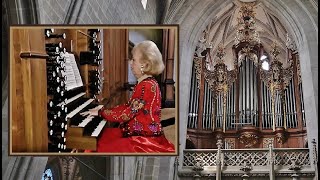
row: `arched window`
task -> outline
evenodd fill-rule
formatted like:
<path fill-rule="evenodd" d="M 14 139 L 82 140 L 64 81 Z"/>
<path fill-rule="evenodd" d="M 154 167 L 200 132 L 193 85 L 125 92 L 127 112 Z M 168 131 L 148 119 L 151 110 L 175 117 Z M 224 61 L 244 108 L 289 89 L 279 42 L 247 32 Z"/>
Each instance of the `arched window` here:
<path fill-rule="evenodd" d="M 42 180 L 53 180 L 53 174 L 50 168 L 46 169 L 44 173 L 43 172 Z"/>

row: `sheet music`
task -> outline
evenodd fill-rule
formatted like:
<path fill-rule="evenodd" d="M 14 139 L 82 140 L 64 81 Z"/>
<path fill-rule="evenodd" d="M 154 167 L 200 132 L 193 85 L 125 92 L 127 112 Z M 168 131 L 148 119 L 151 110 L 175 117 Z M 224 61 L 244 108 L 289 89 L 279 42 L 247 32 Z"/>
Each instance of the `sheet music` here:
<path fill-rule="evenodd" d="M 65 64 L 66 70 L 64 76 L 65 74 L 67 78 L 66 83 L 66 88 L 67 90 L 74 89 L 74 88 L 83 86 L 83 84 L 79 70 L 77 64 L 75 60 L 75 55 L 67 52 L 64 56 L 66 60 Z"/>

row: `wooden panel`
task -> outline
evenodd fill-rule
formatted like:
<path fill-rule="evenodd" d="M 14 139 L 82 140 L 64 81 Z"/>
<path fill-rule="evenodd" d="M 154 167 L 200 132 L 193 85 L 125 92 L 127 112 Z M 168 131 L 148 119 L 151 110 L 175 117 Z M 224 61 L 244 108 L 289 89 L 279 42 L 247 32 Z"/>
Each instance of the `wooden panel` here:
<path fill-rule="evenodd" d="M 104 47 L 103 48 L 104 53 L 103 57 L 104 63 L 104 80 L 103 91 L 102 93 L 105 100 L 104 102 L 107 102 L 107 107 L 112 107 L 119 104 L 125 103 L 128 99 L 128 93 L 123 89 L 124 83 L 128 82 L 127 81 L 128 69 L 128 64 L 127 60 L 128 54 L 128 39 L 127 30 L 113 29 L 104 29 L 103 34 Z"/>
<path fill-rule="evenodd" d="M 66 144 L 67 148 L 73 148 L 87 150 L 94 150 L 95 152 L 97 145 L 97 138 L 88 136 L 83 136 L 83 128 L 73 127 L 69 127 L 66 136 L 67 139 Z"/>
<path fill-rule="evenodd" d="M 45 59 L 33 58 L 21 58 L 17 56 L 22 52 L 35 52 L 41 54 L 46 54 L 43 46 L 44 42 L 43 30 L 39 29 L 30 29 L 26 30 L 13 30 L 13 49 L 12 51 L 14 59 L 10 60 L 13 61 L 11 75 L 15 74 L 11 79 L 12 87 L 11 91 L 12 93 L 12 126 L 12 152 L 46 152 L 48 147 L 48 139 L 47 134 L 48 130 L 47 125 L 47 107 L 46 103 L 47 97 L 46 72 L 46 63 Z M 36 42 L 38 43 L 31 43 Z"/>

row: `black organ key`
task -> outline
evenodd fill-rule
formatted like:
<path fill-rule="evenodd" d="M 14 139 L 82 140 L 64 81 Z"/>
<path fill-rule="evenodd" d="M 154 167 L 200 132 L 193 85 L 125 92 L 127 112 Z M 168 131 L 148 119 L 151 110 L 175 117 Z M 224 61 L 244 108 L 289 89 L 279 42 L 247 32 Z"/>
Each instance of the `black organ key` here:
<path fill-rule="evenodd" d="M 88 98 L 80 98 L 76 100 L 75 100 L 72 102 L 66 105 L 68 109 L 68 112 L 71 112 L 77 108 L 81 105 L 83 104 L 88 100 L 90 99 Z"/>
<path fill-rule="evenodd" d="M 94 117 L 85 127 L 83 133 L 84 136 L 91 136 L 91 135 L 97 127 L 99 124 L 103 119 L 99 117 Z"/>
<path fill-rule="evenodd" d="M 70 99 L 75 96 L 81 93 L 86 91 L 85 86 L 80 86 L 82 87 L 78 87 L 71 90 L 66 91 L 65 93 L 65 97 L 69 99 Z"/>

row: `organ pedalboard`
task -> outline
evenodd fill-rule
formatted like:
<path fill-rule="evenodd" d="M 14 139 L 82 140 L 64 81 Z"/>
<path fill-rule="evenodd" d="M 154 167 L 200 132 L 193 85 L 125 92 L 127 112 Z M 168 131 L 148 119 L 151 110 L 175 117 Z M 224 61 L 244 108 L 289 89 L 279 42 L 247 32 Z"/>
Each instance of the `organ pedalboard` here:
<path fill-rule="evenodd" d="M 88 70 L 88 85 L 82 83 L 82 80 L 79 73 L 75 75 L 75 79 L 80 82 L 76 85 L 70 85 L 73 76 L 68 75 L 73 71 L 71 64 L 76 64 L 74 56 L 67 52 L 67 48 L 63 47 L 63 41 L 68 38 L 66 33 L 56 33 L 54 29 L 45 29 L 45 34 L 46 42 L 45 47 L 48 57 L 46 61 L 47 73 L 47 85 L 48 103 L 47 107 L 48 127 L 48 152 L 71 152 L 73 148 L 80 149 L 86 149 L 95 150 L 97 138 L 103 129 L 106 123 L 106 121 L 101 118 L 87 115 L 85 116 L 80 115 L 81 113 L 93 108 L 102 108 L 102 105 L 97 104 L 96 96 L 102 93 L 102 79 L 99 71 L 99 67 L 101 64 L 101 43 L 98 39 L 100 31 L 99 29 L 88 29 L 88 51 L 80 51 L 80 66 L 87 65 L 94 67 L 93 69 Z M 74 68 L 78 66 L 73 66 Z"/>

